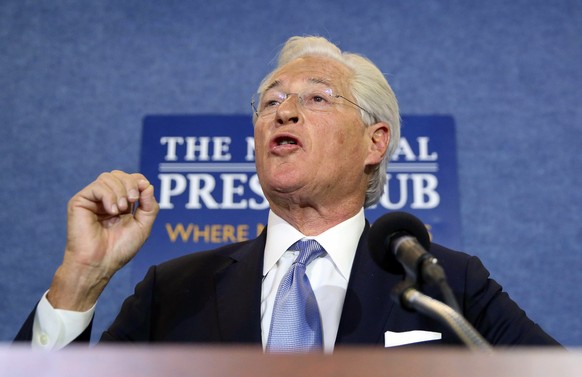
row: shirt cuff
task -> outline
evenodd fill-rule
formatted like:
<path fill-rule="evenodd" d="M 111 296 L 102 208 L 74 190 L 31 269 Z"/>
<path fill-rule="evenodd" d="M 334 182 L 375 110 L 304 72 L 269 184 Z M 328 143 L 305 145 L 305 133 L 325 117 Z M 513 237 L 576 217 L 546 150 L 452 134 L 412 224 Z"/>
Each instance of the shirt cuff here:
<path fill-rule="evenodd" d="M 51 350 L 57 350 L 62 348 L 69 344 L 81 334 L 89 325 L 93 317 L 95 310 L 95 306 L 84 312 L 79 312 L 53 308 L 46 297 L 48 290 L 43 296 L 37 306 L 33 327 L 32 346 L 34 349 Z"/>

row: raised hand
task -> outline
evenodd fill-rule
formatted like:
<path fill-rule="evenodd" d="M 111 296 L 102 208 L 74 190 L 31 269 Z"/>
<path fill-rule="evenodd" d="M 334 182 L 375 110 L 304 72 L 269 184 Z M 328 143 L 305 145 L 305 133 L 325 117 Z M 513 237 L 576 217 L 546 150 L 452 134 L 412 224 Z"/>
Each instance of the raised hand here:
<path fill-rule="evenodd" d="M 133 258 L 148 237 L 159 209 L 158 204 L 155 199 L 153 187 L 142 174 L 129 174 L 119 171 L 100 174 L 97 179 L 74 196 L 68 203 L 67 242 L 63 262 L 56 272 L 47 297 L 53 307 L 84 312 L 93 305 L 113 275 Z"/>

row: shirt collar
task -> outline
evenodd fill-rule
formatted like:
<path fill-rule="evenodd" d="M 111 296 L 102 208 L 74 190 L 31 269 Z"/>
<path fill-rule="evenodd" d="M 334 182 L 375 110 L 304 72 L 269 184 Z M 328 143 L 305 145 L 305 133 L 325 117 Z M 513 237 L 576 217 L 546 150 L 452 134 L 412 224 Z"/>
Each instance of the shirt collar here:
<path fill-rule="evenodd" d="M 319 235 L 314 237 L 308 237 L 304 235 L 271 210 L 268 217 L 267 236 L 264 258 L 263 277 L 269 272 L 289 247 L 299 240 L 306 237 L 318 241 L 326 251 L 344 278 L 349 281 L 351 269 L 358 244 L 365 226 L 365 219 L 363 207 L 355 216 L 331 228 Z"/>

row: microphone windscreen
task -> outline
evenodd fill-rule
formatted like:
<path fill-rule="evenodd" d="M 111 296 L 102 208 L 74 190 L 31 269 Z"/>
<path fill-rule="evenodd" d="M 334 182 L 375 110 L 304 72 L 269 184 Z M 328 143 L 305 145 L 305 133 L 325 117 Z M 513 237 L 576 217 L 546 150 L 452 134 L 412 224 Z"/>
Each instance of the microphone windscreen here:
<path fill-rule="evenodd" d="M 371 227 L 368 239 L 368 244 L 369 250 L 374 261 L 379 264 L 382 268 L 391 273 L 400 274 L 404 273 L 404 269 L 390 248 L 390 244 L 396 236 L 409 235 L 415 237 L 424 248 L 428 251 L 430 247 L 430 237 L 425 225 L 417 217 L 405 212 L 391 212 L 382 216 L 375 221 Z"/>

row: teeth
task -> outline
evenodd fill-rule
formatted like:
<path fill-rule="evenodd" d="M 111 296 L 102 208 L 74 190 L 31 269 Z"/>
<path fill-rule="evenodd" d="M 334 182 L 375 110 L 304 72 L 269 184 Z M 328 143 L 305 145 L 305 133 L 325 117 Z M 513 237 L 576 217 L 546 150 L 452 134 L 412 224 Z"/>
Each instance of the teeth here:
<path fill-rule="evenodd" d="M 293 140 L 283 140 L 278 143 L 280 145 L 295 144 L 297 143 Z"/>

